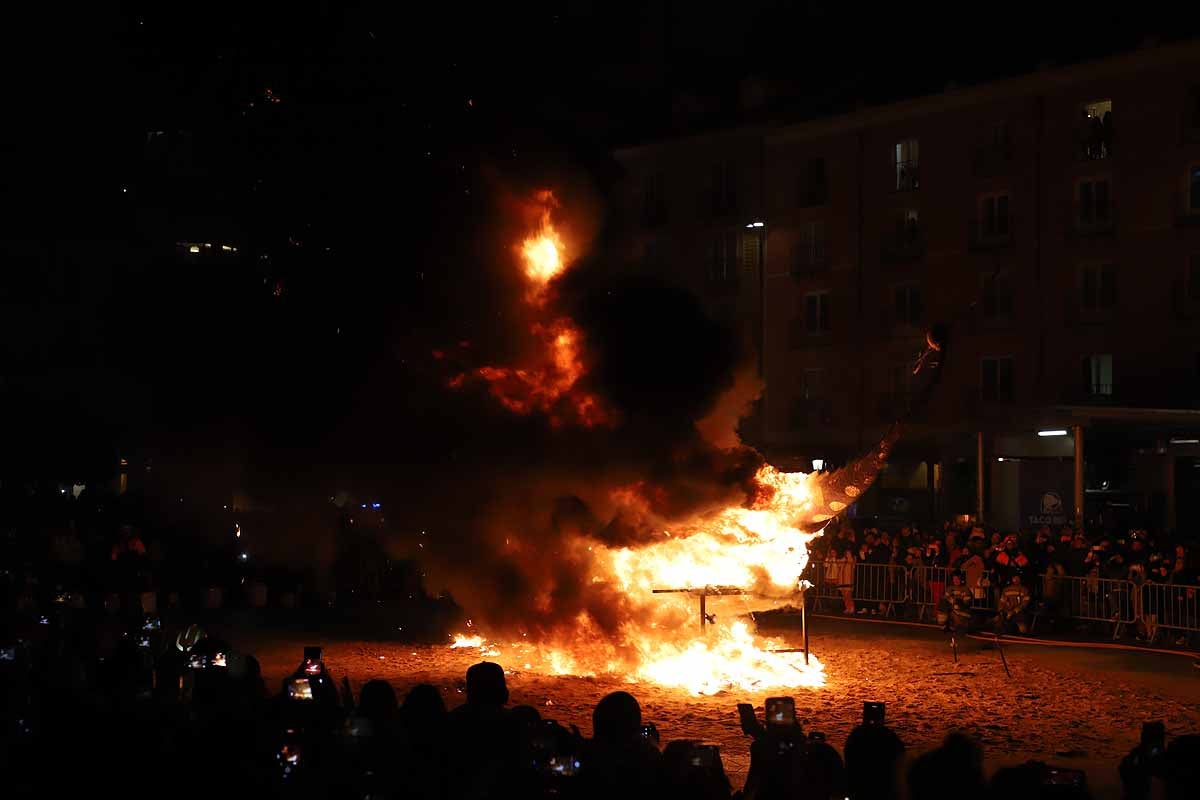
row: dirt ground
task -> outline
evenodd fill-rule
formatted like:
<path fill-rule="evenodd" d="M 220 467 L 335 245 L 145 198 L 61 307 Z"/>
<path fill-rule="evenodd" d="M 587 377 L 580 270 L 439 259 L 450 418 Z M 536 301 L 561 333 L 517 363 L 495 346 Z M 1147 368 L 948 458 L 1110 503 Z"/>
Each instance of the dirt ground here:
<path fill-rule="evenodd" d="M 948 730 L 959 729 L 975 735 L 984 745 L 989 768 L 1035 759 L 1088 770 L 1089 780 L 1097 797 L 1119 796 L 1116 764 L 1137 742 L 1143 720 L 1164 719 L 1169 733 L 1200 732 L 1200 672 L 1192 667 L 1190 658 L 1172 655 L 1011 644 L 1004 647 L 1011 678 L 994 647 L 972 639 L 960 639 L 958 664 L 942 632 L 852 620 L 816 619 L 811 628 L 811 649 L 825 664 L 827 683 L 820 689 L 764 687 L 758 692 L 729 691 L 705 697 L 614 678 L 575 678 L 528 673 L 495 657 L 506 669 L 513 704 L 534 705 L 544 716 L 591 733 L 591 710 L 606 692 L 628 690 L 641 702 L 644 720 L 656 722 L 664 742 L 681 737 L 720 744 L 724 765 L 737 786 L 748 768 L 748 741 L 740 731 L 735 704 L 750 701 L 760 712 L 768 695 L 792 694 L 806 730 L 823 731 L 838 749 L 860 719 L 863 700 L 885 700 L 888 721 L 914 754 L 937 745 Z M 389 680 L 400 694 L 423 681 L 438 686 L 450 708 L 462 701 L 462 681 L 467 666 L 481 659 L 477 651 L 338 638 L 328 633 L 274 637 L 259 631 L 222 631 L 234 646 L 257 655 L 271 689 L 298 665 L 304 644 L 323 644 L 326 662 L 337 680 L 346 673 L 355 689 L 374 677 Z"/>

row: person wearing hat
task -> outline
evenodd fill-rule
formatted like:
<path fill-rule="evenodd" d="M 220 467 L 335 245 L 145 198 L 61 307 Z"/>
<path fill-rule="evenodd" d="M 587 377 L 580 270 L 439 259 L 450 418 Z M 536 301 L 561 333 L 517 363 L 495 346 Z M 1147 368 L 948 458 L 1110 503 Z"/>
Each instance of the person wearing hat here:
<path fill-rule="evenodd" d="M 997 633 L 1005 633 L 1013 623 L 1019 631 L 1022 635 L 1028 632 L 1026 611 L 1032 599 L 1028 589 L 1023 584 L 1020 570 L 1012 572 L 1008 583 L 1001 592 L 997 616 Z"/>
<path fill-rule="evenodd" d="M 950 573 L 950 585 L 947 586 L 937 607 L 936 621 L 947 631 L 968 629 L 971 616 L 971 606 L 974 598 L 971 590 L 965 585 L 961 571 L 953 569 Z"/>
<path fill-rule="evenodd" d="M 1007 585 L 1011 576 L 1016 572 L 1025 570 L 1030 564 L 1030 560 L 1019 548 L 1016 534 L 1008 534 L 1003 541 L 1003 548 L 995 555 L 994 564 L 996 569 L 1002 580 L 1003 584 Z"/>

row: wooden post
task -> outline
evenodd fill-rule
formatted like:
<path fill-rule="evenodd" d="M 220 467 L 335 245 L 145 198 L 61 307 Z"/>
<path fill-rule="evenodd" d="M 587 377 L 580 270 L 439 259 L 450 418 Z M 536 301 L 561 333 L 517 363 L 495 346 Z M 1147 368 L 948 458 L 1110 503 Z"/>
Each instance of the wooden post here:
<path fill-rule="evenodd" d="M 707 621 L 706 608 L 706 593 L 701 592 L 699 601 L 700 615 L 700 625 L 702 633 L 706 630 Z"/>

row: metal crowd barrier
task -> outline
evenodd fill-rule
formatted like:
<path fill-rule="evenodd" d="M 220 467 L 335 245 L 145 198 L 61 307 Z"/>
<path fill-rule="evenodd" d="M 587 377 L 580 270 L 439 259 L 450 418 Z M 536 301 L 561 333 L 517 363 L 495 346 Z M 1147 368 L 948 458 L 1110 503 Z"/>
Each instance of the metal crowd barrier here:
<path fill-rule="evenodd" d="M 1151 637 L 1159 630 L 1169 630 L 1184 634 L 1200 634 L 1200 587 L 1183 585 L 1152 583 L 1137 584 L 1128 580 L 1070 576 L 1052 573 L 1031 577 L 1027 582 L 1035 603 L 1035 618 L 1046 615 L 1114 625 L 1113 636 L 1118 637 L 1123 626 L 1141 623 Z M 848 581 L 855 604 L 877 605 L 877 609 L 887 615 L 896 615 L 903 609 L 915 608 L 921 617 L 932 614 L 949 581 L 948 568 L 923 566 L 911 568 L 902 565 L 855 563 Z M 844 576 L 842 565 L 813 559 L 809 573 L 814 586 L 810 591 L 818 606 L 839 608 L 842 598 L 839 584 Z M 973 609 L 984 613 L 995 611 L 1001 589 L 990 571 L 984 571 L 974 585 L 968 584 L 974 595 Z"/>
<path fill-rule="evenodd" d="M 879 610 L 888 615 L 895 615 L 900 609 L 915 608 L 921 617 L 931 612 L 943 595 L 949 579 L 947 568 L 922 566 L 915 567 L 887 564 L 856 563 L 846 583 L 852 588 L 851 597 L 855 603 L 877 604 Z M 844 565 L 813 560 L 811 571 L 814 595 L 819 604 L 842 600 L 840 584 L 844 578 Z M 982 611 L 995 610 L 995 589 L 989 572 L 984 571 L 976 586 L 971 587 L 975 599 L 972 607 Z"/>
<path fill-rule="evenodd" d="M 1133 589 L 1133 604 L 1136 617 L 1142 621 L 1152 635 L 1160 628 L 1188 634 L 1200 633 L 1200 587 L 1174 584 L 1145 583 Z"/>

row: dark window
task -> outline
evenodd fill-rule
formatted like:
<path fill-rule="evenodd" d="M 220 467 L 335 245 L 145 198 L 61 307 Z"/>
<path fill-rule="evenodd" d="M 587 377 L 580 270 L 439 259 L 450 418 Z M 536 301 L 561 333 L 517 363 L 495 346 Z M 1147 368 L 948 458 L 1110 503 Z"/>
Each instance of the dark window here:
<path fill-rule="evenodd" d="M 1097 227 L 1105 225 L 1110 221 L 1110 184 L 1107 178 L 1083 181 L 1079 183 L 1078 206 L 1078 220 L 1081 227 Z"/>
<path fill-rule="evenodd" d="M 815 335 L 829 333 L 831 329 L 830 322 L 830 296 L 827 291 L 805 294 L 805 328 L 808 334 Z"/>
<path fill-rule="evenodd" d="M 664 190 L 664 180 L 662 172 L 655 172 L 645 177 L 643 191 L 643 219 L 648 224 L 654 224 L 664 221 L 666 217 L 666 212 Z"/>
<path fill-rule="evenodd" d="M 982 358 L 981 367 L 981 396 L 984 401 L 991 402 L 1012 402 L 1015 395 L 1014 388 L 1013 359 L 1010 357 Z"/>
<path fill-rule="evenodd" d="M 716 282 L 731 282 L 737 280 L 738 233 L 726 231 L 714 234 L 710 244 L 709 280 Z"/>
<path fill-rule="evenodd" d="M 1082 308 L 1086 311 L 1102 311 L 1112 309 L 1115 305 L 1116 294 L 1115 279 L 1115 267 L 1109 263 L 1099 265 L 1085 265 L 1082 271 Z"/>
<path fill-rule="evenodd" d="M 801 386 L 800 397 L 805 400 L 811 401 L 823 399 L 826 393 L 825 386 L 825 370 L 821 368 L 805 368 L 801 374 Z"/>
<path fill-rule="evenodd" d="M 1200 165 L 1193 165 L 1189 170 L 1188 210 L 1193 213 L 1200 212 Z"/>
<path fill-rule="evenodd" d="M 825 231 L 823 221 L 815 221 L 802 224 L 799 241 L 797 245 L 795 269 L 801 273 L 824 265 L 826 258 Z"/>
<path fill-rule="evenodd" d="M 989 320 L 1006 319 L 1012 316 L 1013 300 L 1011 283 L 1006 272 L 990 273 L 982 275 L 982 310 L 984 318 Z"/>
<path fill-rule="evenodd" d="M 1188 89 L 1187 96 L 1185 100 L 1184 119 L 1184 128 L 1193 132 L 1200 131 L 1200 86 L 1193 86 Z"/>
<path fill-rule="evenodd" d="M 1111 354 L 1094 354 L 1083 359 L 1084 381 L 1084 389 L 1090 397 L 1104 397 L 1111 396 L 1113 392 L 1113 367 Z"/>
<path fill-rule="evenodd" d="M 984 236 L 992 238 L 1001 238 L 1007 236 L 1009 231 L 1009 196 L 1005 194 L 983 196 L 980 211 L 981 228 Z"/>
<path fill-rule="evenodd" d="M 919 139 L 910 139 L 895 143 L 893 151 L 893 159 L 895 174 L 895 191 L 910 191 L 917 190 L 920 185 L 919 158 Z"/>
<path fill-rule="evenodd" d="M 898 323 L 905 324 L 915 324 L 919 322 L 923 313 L 921 289 L 918 284 L 905 284 L 897 287 L 896 286 L 894 298 L 895 318 Z"/>
<path fill-rule="evenodd" d="M 712 171 L 711 194 L 712 213 L 717 214 L 731 213 L 737 207 L 736 184 L 736 174 L 733 161 L 724 161 L 713 165 Z"/>
<path fill-rule="evenodd" d="M 825 158 L 811 158 L 805 163 L 799 183 L 799 205 L 803 207 L 819 206 L 827 202 L 827 183 Z"/>

